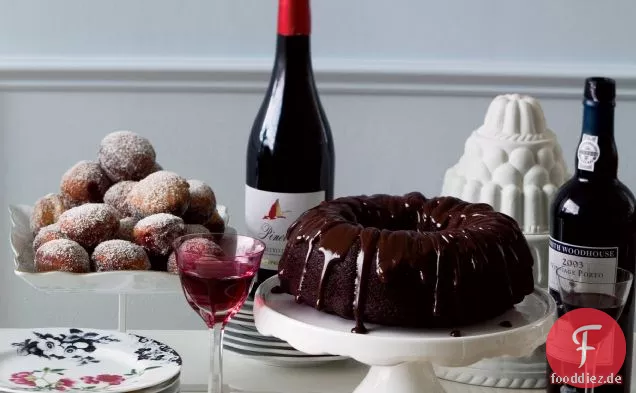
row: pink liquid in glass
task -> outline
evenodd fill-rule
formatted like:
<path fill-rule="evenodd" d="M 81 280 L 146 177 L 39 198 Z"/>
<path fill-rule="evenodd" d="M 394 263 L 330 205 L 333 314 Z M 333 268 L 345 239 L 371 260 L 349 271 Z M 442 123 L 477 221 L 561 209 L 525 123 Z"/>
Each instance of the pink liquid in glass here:
<path fill-rule="evenodd" d="M 186 299 L 192 308 L 199 313 L 210 328 L 216 323 L 225 323 L 238 312 L 246 299 L 256 271 L 253 266 L 238 262 L 226 261 L 218 263 L 192 264 L 190 269 L 180 270 L 182 287 L 184 291 Z"/>

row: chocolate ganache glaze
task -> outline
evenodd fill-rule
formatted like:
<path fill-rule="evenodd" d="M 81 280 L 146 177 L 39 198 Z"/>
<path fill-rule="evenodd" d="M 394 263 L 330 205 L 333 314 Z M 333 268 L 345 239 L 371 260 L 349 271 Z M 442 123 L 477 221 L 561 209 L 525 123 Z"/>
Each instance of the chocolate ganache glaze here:
<path fill-rule="evenodd" d="M 291 225 L 287 233 L 287 244 L 279 264 L 280 291 L 294 295 L 298 302 L 355 321 L 354 333 L 366 333 L 364 322 L 403 327 L 454 327 L 479 322 L 501 314 L 512 307 L 533 291 L 532 255 L 524 236 L 513 218 L 495 211 L 490 205 L 469 203 L 453 197 L 440 197 L 429 199 L 414 191 L 403 196 L 378 195 L 345 197 L 326 202 L 307 211 Z"/>

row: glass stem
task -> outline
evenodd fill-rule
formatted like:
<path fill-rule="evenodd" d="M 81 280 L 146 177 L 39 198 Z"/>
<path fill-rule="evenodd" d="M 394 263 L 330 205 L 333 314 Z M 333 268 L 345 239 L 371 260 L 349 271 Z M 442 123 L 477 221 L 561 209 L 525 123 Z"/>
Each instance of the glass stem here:
<path fill-rule="evenodd" d="M 210 367 L 208 385 L 208 393 L 223 393 L 223 387 L 222 363 L 223 343 L 223 339 L 224 327 L 222 323 L 216 323 L 213 328 L 210 329 L 210 343 L 211 347 L 210 354 Z"/>

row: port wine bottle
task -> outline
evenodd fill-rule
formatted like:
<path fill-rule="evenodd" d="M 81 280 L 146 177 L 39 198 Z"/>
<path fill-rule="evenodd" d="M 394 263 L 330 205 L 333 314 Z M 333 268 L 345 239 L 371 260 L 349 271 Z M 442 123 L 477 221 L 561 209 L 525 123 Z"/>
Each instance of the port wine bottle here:
<path fill-rule="evenodd" d="M 570 308 L 562 303 L 558 290 L 557 267 L 568 266 L 569 273 L 578 281 L 596 283 L 611 282 L 618 266 L 633 273 L 636 265 L 634 249 L 634 215 L 636 202 L 632 193 L 617 177 L 618 156 L 614 133 L 614 113 L 616 89 L 614 79 L 595 77 L 586 79 L 584 93 L 582 130 L 575 161 L 575 175 L 558 190 L 551 208 L 549 263 L 549 290 L 559 306 L 559 317 Z M 625 361 L 619 373 L 623 379 L 623 384 L 608 384 L 593 388 L 595 393 L 621 392 L 629 393 L 631 384 L 632 347 L 634 314 L 633 309 L 634 288 L 632 287 L 626 304 L 618 321 L 627 341 L 627 353 Z M 552 371 L 548 365 L 548 393 L 584 392 L 583 388 L 550 384 Z M 601 296 L 604 294 L 589 294 L 589 296 Z"/>
<path fill-rule="evenodd" d="M 274 67 L 264 100 L 254 121 L 247 148 L 245 203 L 245 219 L 247 230 L 251 236 L 261 239 L 267 246 L 257 278 L 257 284 L 276 274 L 278 262 L 285 246 L 286 233 L 290 225 L 304 212 L 326 200 L 333 199 L 335 158 L 332 134 L 318 94 L 314 78 L 310 47 L 311 16 L 309 0 L 279 0 L 278 29 Z"/>

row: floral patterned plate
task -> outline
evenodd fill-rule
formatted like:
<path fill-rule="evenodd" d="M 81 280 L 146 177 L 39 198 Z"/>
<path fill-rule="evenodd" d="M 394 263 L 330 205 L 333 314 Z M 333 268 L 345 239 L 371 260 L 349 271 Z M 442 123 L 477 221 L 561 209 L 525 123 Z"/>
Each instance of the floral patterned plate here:
<path fill-rule="evenodd" d="M 180 372 L 182 361 L 178 353 L 168 346 L 151 339 L 133 334 L 88 329 L 66 328 L 34 329 L 29 335 L 21 332 L 3 334 L 0 338 L 0 391 L 14 393 L 49 391 L 64 392 L 128 392 L 157 386 L 178 376 Z"/>

